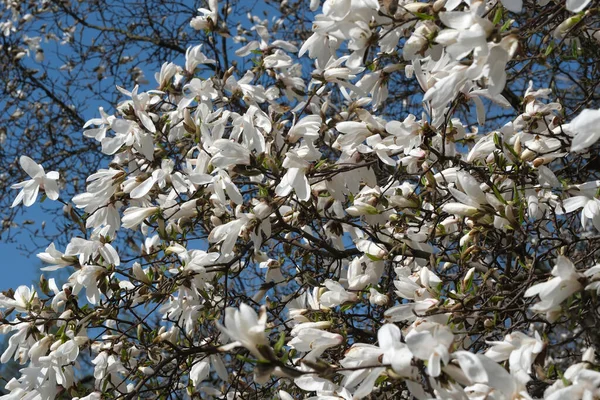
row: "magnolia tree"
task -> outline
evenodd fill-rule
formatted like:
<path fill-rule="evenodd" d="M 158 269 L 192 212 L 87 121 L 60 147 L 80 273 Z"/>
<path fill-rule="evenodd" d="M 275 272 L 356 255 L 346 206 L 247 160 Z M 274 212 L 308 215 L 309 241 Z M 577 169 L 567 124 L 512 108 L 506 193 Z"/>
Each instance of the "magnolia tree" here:
<path fill-rule="evenodd" d="M 117 88 L 126 100 L 85 123 L 83 135 L 96 141 L 107 166 L 87 176 L 85 190 L 72 197 L 63 195 L 69 172 L 46 171 L 39 161 L 22 154 L 18 162 L 30 179 L 16 184 L 13 206 L 31 206 L 40 196 L 63 203 L 64 217 L 74 226 L 66 243 L 51 243 L 38 257 L 46 264 L 39 288 L 22 286 L 0 295 L 0 332 L 11 336 L 0 361 L 17 360 L 23 367 L 6 385 L 7 399 L 106 398 L 324 399 L 590 399 L 600 397 L 598 293 L 600 289 L 600 185 L 596 141 L 600 138 L 597 81 L 600 10 L 597 1 L 439 0 L 432 2 L 357 0 L 311 0 L 312 32 L 294 37 L 277 34 L 286 19 L 270 21 L 251 16 L 253 40 L 240 40 L 226 23 L 231 5 L 211 0 L 192 17 L 190 27 L 209 38 L 208 45 L 191 45 L 180 65 L 167 61 L 156 75 L 156 89 Z M 252 59 L 252 68 L 238 68 L 237 58 Z M 572 68 L 584 68 L 589 74 L 573 80 Z M 402 85 L 421 89 L 401 98 Z M 554 69 L 557 53 L 565 64 Z"/>

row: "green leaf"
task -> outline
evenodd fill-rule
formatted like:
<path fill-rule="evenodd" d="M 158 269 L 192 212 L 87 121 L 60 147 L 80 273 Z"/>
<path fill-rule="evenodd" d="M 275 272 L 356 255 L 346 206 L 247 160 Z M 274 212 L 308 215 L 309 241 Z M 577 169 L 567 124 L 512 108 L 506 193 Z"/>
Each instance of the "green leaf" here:
<path fill-rule="evenodd" d="M 495 184 L 494 186 L 493 184 L 492 189 L 493 191 L 495 196 L 501 203 L 506 204 L 507 204 L 507 201 L 504 199 Z"/>
<path fill-rule="evenodd" d="M 373 255 L 365 253 L 365 254 L 370 260 L 375 261 L 381 261 L 382 259 Z"/>
<path fill-rule="evenodd" d="M 274 347 L 274 349 L 276 353 L 280 352 L 282 348 L 285 343 L 285 334 L 284 332 L 280 332 L 278 340 L 275 344 Z"/>
<path fill-rule="evenodd" d="M 555 42 L 553 40 L 548 46 L 545 51 L 544 54 L 544 56 L 549 56 L 553 51 L 555 46 Z"/>
<path fill-rule="evenodd" d="M 504 23 L 500 30 L 502 32 L 508 30 L 510 27 L 514 22 L 514 20 L 512 19 L 510 19 Z"/>
<path fill-rule="evenodd" d="M 494 132 L 493 137 L 494 144 L 495 144 L 497 148 L 501 150 L 502 148 L 501 139 L 497 132 Z"/>
<path fill-rule="evenodd" d="M 435 16 L 431 15 L 425 13 L 413 12 L 413 16 L 414 15 L 420 19 L 423 20 L 435 20 L 436 18 Z"/>
<path fill-rule="evenodd" d="M 504 9 L 500 6 L 497 7 L 493 20 L 493 24 L 496 25 L 500 23 L 504 13 L 503 10 Z"/>

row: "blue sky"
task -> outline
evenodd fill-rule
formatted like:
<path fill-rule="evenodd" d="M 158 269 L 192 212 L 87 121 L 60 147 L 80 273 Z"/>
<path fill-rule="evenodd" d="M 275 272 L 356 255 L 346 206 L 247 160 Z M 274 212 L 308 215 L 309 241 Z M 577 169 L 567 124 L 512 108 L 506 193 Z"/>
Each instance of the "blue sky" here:
<path fill-rule="evenodd" d="M 29 257 L 19 252 L 16 243 L 0 243 L 0 254 L 2 254 L 2 278 L 0 281 L 0 290 L 4 291 L 10 288 L 15 288 L 21 285 L 30 283 L 36 279 L 36 275 L 39 270 L 40 262 L 35 256 Z"/>
<path fill-rule="evenodd" d="M 27 235 L 22 233 L 18 237 L 15 243 L 0 242 L 0 253 L 2 257 L 0 264 L 0 270 L 2 274 L 2 279 L 0 279 L 0 291 L 4 291 L 10 288 L 15 288 L 21 285 L 31 285 L 32 282 L 38 280 L 42 263 L 36 256 L 35 252 L 30 254 L 18 249 L 19 244 L 30 240 Z M 34 224 L 29 226 L 34 229 L 40 228 L 43 221 L 47 221 L 46 227 L 52 226 L 51 221 L 53 215 L 45 212 L 36 203 L 33 206 L 26 209 L 23 215 L 17 220 L 21 221 L 25 219 L 33 220 Z M 17 196 L 18 190 L 12 190 L 5 195 L 13 197 Z"/>

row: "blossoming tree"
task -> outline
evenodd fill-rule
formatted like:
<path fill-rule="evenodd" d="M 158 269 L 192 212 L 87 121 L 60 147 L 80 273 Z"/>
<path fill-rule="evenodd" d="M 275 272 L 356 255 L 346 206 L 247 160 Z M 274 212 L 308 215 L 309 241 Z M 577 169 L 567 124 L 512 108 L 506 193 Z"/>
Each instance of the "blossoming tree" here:
<path fill-rule="evenodd" d="M 0 331 L 11 336 L 0 361 L 18 360 L 23 369 L 6 384 L 7 399 L 106 398 L 324 399 L 590 399 L 600 397 L 598 314 L 600 205 L 596 142 L 600 137 L 600 114 L 597 91 L 586 89 L 589 82 L 567 90 L 564 75 L 551 76 L 548 89 L 526 82 L 518 94 L 519 66 L 535 64 L 543 75 L 544 61 L 554 54 L 570 54 L 567 64 L 588 65 L 581 59 L 600 61 L 597 47 L 600 8 L 596 1 L 440 0 L 433 2 L 346 0 L 311 1 L 312 32 L 304 37 L 277 36 L 282 19 L 273 23 L 251 16 L 255 41 L 236 40 L 225 21 L 230 5 L 211 0 L 192 17 L 190 26 L 218 43 L 240 42 L 234 57 L 252 59 L 252 68 L 240 69 L 232 54 L 200 45 L 189 46 L 181 63 L 164 62 L 154 90 L 117 87 L 126 98 L 112 115 L 103 111 L 84 125 L 83 135 L 96 141 L 107 164 L 87 177 L 85 191 L 68 198 L 61 193 L 59 172 L 49 171 L 25 154 L 19 164 L 31 179 L 17 184 L 13 206 L 31 206 L 41 194 L 64 205 L 64 216 L 76 226 L 65 245 L 51 243 L 38 257 L 46 264 L 39 288 L 22 286 L 0 295 Z M 394 93 L 400 82 L 420 88 L 408 101 Z M 528 35 L 529 28 L 544 21 L 554 24 L 548 36 Z M 94 384 L 83 386 L 81 376 L 90 373 Z M 60 280 L 57 270 L 68 270 L 69 278 Z"/>

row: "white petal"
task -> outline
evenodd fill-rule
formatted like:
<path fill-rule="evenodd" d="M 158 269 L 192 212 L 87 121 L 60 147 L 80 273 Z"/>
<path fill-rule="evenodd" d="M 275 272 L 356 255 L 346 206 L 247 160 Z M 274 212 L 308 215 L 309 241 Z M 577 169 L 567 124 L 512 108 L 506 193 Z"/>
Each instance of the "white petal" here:
<path fill-rule="evenodd" d="M 579 12 L 583 10 L 591 1 L 592 0 L 567 0 L 566 5 L 566 7 L 569 11 L 574 12 Z"/>
<path fill-rule="evenodd" d="M 24 188 L 23 190 L 24 196 L 23 200 L 23 204 L 28 207 L 32 205 L 35 201 L 37 197 L 39 190 L 39 185 L 36 184 L 29 187 Z"/>
<path fill-rule="evenodd" d="M 19 160 L 20 164 L 22 168 L 29 176 L 33 178 L 38 177 L 44 175 L 44 171 L 42 167 L 30 158 L 26 156 L 21 156 Z"/>
<path fill-rule="evenodd" d="M 472 17 L 469 12 L 441 12 L 439 15 L 441 22 L 448 27 L 458 30 L 466 30 L 472 27 L 474 22 Z"/>
<path fill-rule="evenodd" d="M 574 196 L 563 201 L 563 205 L 564 213 L 569 213 L 579 209 L 585 206 L 590 199 L 588 197 L 584 196 Z"/>
<path fill-rule="evenodd" d="M 132 190 L 130 194 L 130 198 L 135 199 L 136 199 L 140 198 L 144 196 L 150 191 L 154 184 L 156 180 L 155 180 L 154 176 L 151 176 L 148 178 L 134 189 Z"/>
<path fill-rule="evenodd" d="M 400 330 L 396 325 L 392 324 L 385 324 L 379 329 L 378 334 L 379 347 L 384 350 L 390 349 L 394 347 L 394 344 L 401 343 L 401 334 Z"/>
<path fill-rule="evenodd" d="M 484 125 L 486 120 L 486 113 L 484 105 L 482 101 L 478 96 L 473 96 L 472 99 L 476 106 L 477 121 L 479 125 Z"/>
<path fill-rule="evenodd" d="M 477 355 L 471 353 L 467 351 L 458 351 L 454 353 L 454 357 L 458 360 L 460 366 L 465 375 L 471 382 L 476 383 L 487 383 L 489 379 L 488 380 L 488 375 L 483 365 Z"/>
<path fill-rule="evenodd" d="M 59 191 L 57 182 L 54 180 L 48 179 L 44 179 L 44 190 L 47 197 L 51 200 L 57 200 L 59 196 Z"/>

